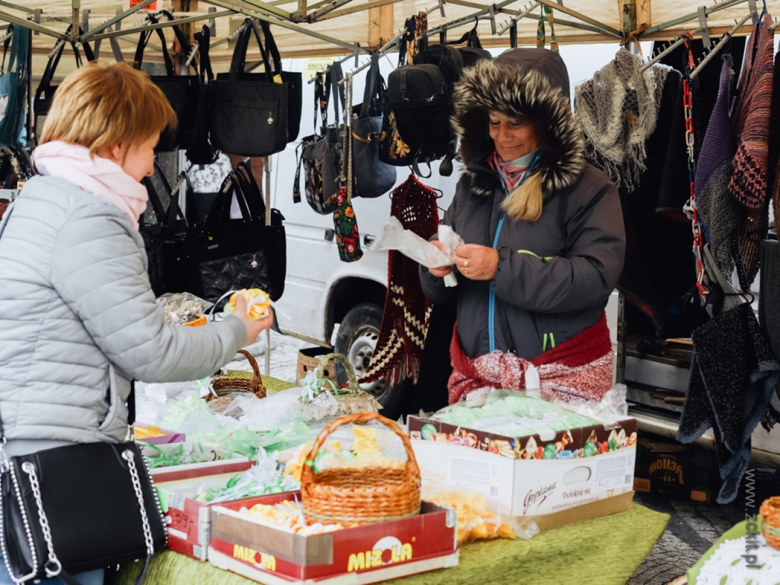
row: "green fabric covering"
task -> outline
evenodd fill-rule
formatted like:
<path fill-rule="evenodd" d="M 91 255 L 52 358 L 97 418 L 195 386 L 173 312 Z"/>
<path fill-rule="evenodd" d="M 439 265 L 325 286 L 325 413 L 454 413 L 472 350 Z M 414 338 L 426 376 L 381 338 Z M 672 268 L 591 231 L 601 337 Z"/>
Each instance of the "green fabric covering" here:
<path fill-rule="evenodd" d="M 269 393 L 281 392 L 280 391 L 295 387 L 296 385 L 292 383 L 268 376 L 261 376 L 264 385 Z"/>
<path fill-rule="evenodd" d="M 592 585 L 624 585 L 642 562 L 665 529 L 670 517 L 635 504 L 630 511 L 595 519 L 541 533 L 529 541 L 514 541 L 504 540 L 475 543 L 462 548 L 458 567 L 409 577 L 393 581 L 394 585 Z M 153 558 L 146 576 L 145 585 L 191 585 L 195 583 L 207 583 L 211 585 L 247 585 L 254 582 L 170 551 L 166 551 Z M 141 568 L 141 562 L 124 567 L 119 579 L 119 585 L 132 585 Z"/>

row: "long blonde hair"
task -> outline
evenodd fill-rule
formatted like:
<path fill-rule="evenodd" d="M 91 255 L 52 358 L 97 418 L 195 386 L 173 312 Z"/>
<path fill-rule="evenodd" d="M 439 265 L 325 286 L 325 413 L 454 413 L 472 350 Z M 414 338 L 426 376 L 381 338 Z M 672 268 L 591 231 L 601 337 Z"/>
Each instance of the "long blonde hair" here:
<path fill-rule="evenodd" d="M 543 200 L 542 177 L 540 172 L 534 172 L 516 188 L 512 194 L 503 201 L 502 206 L 511 219 L 519 221 L 534 222 L 540 218 L 543 210 Z"/>

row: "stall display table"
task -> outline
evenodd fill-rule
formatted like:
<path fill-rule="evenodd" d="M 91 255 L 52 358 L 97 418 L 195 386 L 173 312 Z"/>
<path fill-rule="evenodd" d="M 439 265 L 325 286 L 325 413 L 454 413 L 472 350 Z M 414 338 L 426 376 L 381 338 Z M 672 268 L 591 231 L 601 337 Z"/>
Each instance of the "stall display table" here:
<path fill-rule="evenodd" d="M 460 552 L 460 562 L 457 567 L 395 580 L 393 585 L 472 585 L 482 583 L 494 585 L 547 585 L 574 584 L 624 585 L 643 561 L 666 528 L 670 517 L 635 504 L 629 511 L 569 525 L 541 533 L 529 540 L 503 540 L 480 542 L 464 546 Z M 170 551 L 163 551 L 151 561 L 146 577 L 145 585 L 191 585 L 195 583 L 208 583 L 212 585 L 250 585 L 255 582 Z M 119 580 L 119 585 L 132 585 L 143 566 L 140 562 L 123 567 Z"/>

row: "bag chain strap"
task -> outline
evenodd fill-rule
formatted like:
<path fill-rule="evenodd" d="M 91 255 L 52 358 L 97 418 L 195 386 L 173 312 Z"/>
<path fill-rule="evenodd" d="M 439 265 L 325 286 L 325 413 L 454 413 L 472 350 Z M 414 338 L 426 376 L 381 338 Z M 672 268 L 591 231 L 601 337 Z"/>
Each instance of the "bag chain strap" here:
<path fill-rule="evenodd" d="M 37 554 L 28 519 L 28 516 L 24 506 L 17 477 L 13 467 L 7 459 L 4 452 L 2 454 L 5 459 L 2 465 L 2 472 L 10 473 L 16 495 L 18 501 L 28 543 L 30 547 L 32 566 L 32 573 L 19 577 L 15 577 L 11 565 L 8 555 L 8 550 L 5 538 L 5 534 L 3 518 L 3 506 L 0 504 L 0 546 L 1 544 L 5 564 L 9 575 L 14 583 L 21 585 L 34 577 L 36 573 L 37 561 Z"/>
<path fill-rule="evenodd" d="M 54 551 L 53 542 L 47 517 L 43 508 L 40 488 L 34 465 L 30 461 L 25 461 L 21 466 L 23 471 L 29 475 L 32 489 L 39 515 L 39 522 L 41 526 L 48 551 L 48 560 L 44 567 L 47 577 L 51 578 L 59 574 L 62 570 L 62 566 Z M 54 565 L 55 569 L 51 570 L 50 565 Z"/>
<path fill-rule="evenodd" d="M 128 464 L 132 478 L 133 486 L 139 504 L 147 553 L 147 557 L 151 557 L 154 553 L 154 545 L 149 520 L 146 512 L 143 493 L 141 487 L 139 475 L 137 470 L 132 451 L 127 448 L 122 454 L 123 458 L 128 461 Z"/>

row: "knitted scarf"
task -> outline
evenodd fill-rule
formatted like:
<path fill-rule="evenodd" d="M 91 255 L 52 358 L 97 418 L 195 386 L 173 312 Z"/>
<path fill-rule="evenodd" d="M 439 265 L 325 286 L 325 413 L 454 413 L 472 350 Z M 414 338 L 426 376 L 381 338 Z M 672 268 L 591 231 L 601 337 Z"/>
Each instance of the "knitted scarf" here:
<path fill-rule="evenodd" d="M 565 401 L 584 400 L 600 400 L 612 385 L 612 368 L 614 358 L 605 314 L 598 322 L 565 342 L 529 361 L 510 353 L 504 353 L 499 350 L 471 359 L 466 356 L 461 347 L 456 326 L 453 335 L 450 349 L 453 371 L 448 384 L 450 404 L 477 396 L 487 389 L 526 389 L 527 376 L 537 376 L 542 385 L 542 397 L 554 397 Z"/>
<path fill-rule="evenodd" d="M 507 193 L 513 193 L 522 181 L 523 177 L 530 167 L 536 156 L 536 150 L 510 162 L 504 162 L 495 150 L 490 156 L 487 161 L 490 167 L 498 172 L 502 177 Z"/>
<path fill-rule="evenodd" d="M 772 23 L 772 17 L 766 14 L 761 23 L 755 25 L 747 45 L 745 60 L 739 84 L 739 95 L 733 111 L 734 132 L 737 142 L 737 147 L 733 162 L 734 171 L 729 186 L 734 197 L 745 206 L 752 209 L 759 209 L 764 205 L 767 195 L 766 177 L 768 168 L 769 145 L 773 76 L 774 33 L 767 29 Z"/>
<path fill-rule="evenodd" d="M 404 378 L 410 377 L 417 382 L 432 304 L 423 293 L 419 277 L 419 264 L 397 251 L 390 250 L 388 254 L 388 285 L 383 317 L 376 349 L 364 376 L 360 380 L 361 384 L 384 379 L 394 386 Z M 436 192 L 419 181 L 412 173 L 409 178 L 392 192 L 391 215 L 399 220 L 404 228 L 412 231 L 426 240 L 437 232 L 439 222 Z"/>
<path fill-rule="evenodd" d="M 595 165 L 602 169 L 618 186 L 633 190 L 638 184 L 640 175 L 646 168 L 646 142 L 655 129 L 660 102 L 669 68 L 657 64 L 642 72 L 642 59 L 621 48 L 614 60 L 595 74 L 592 80 L 583 83 L 575 88 L 574 112 L 588 141 L 588 156 Z"/>

